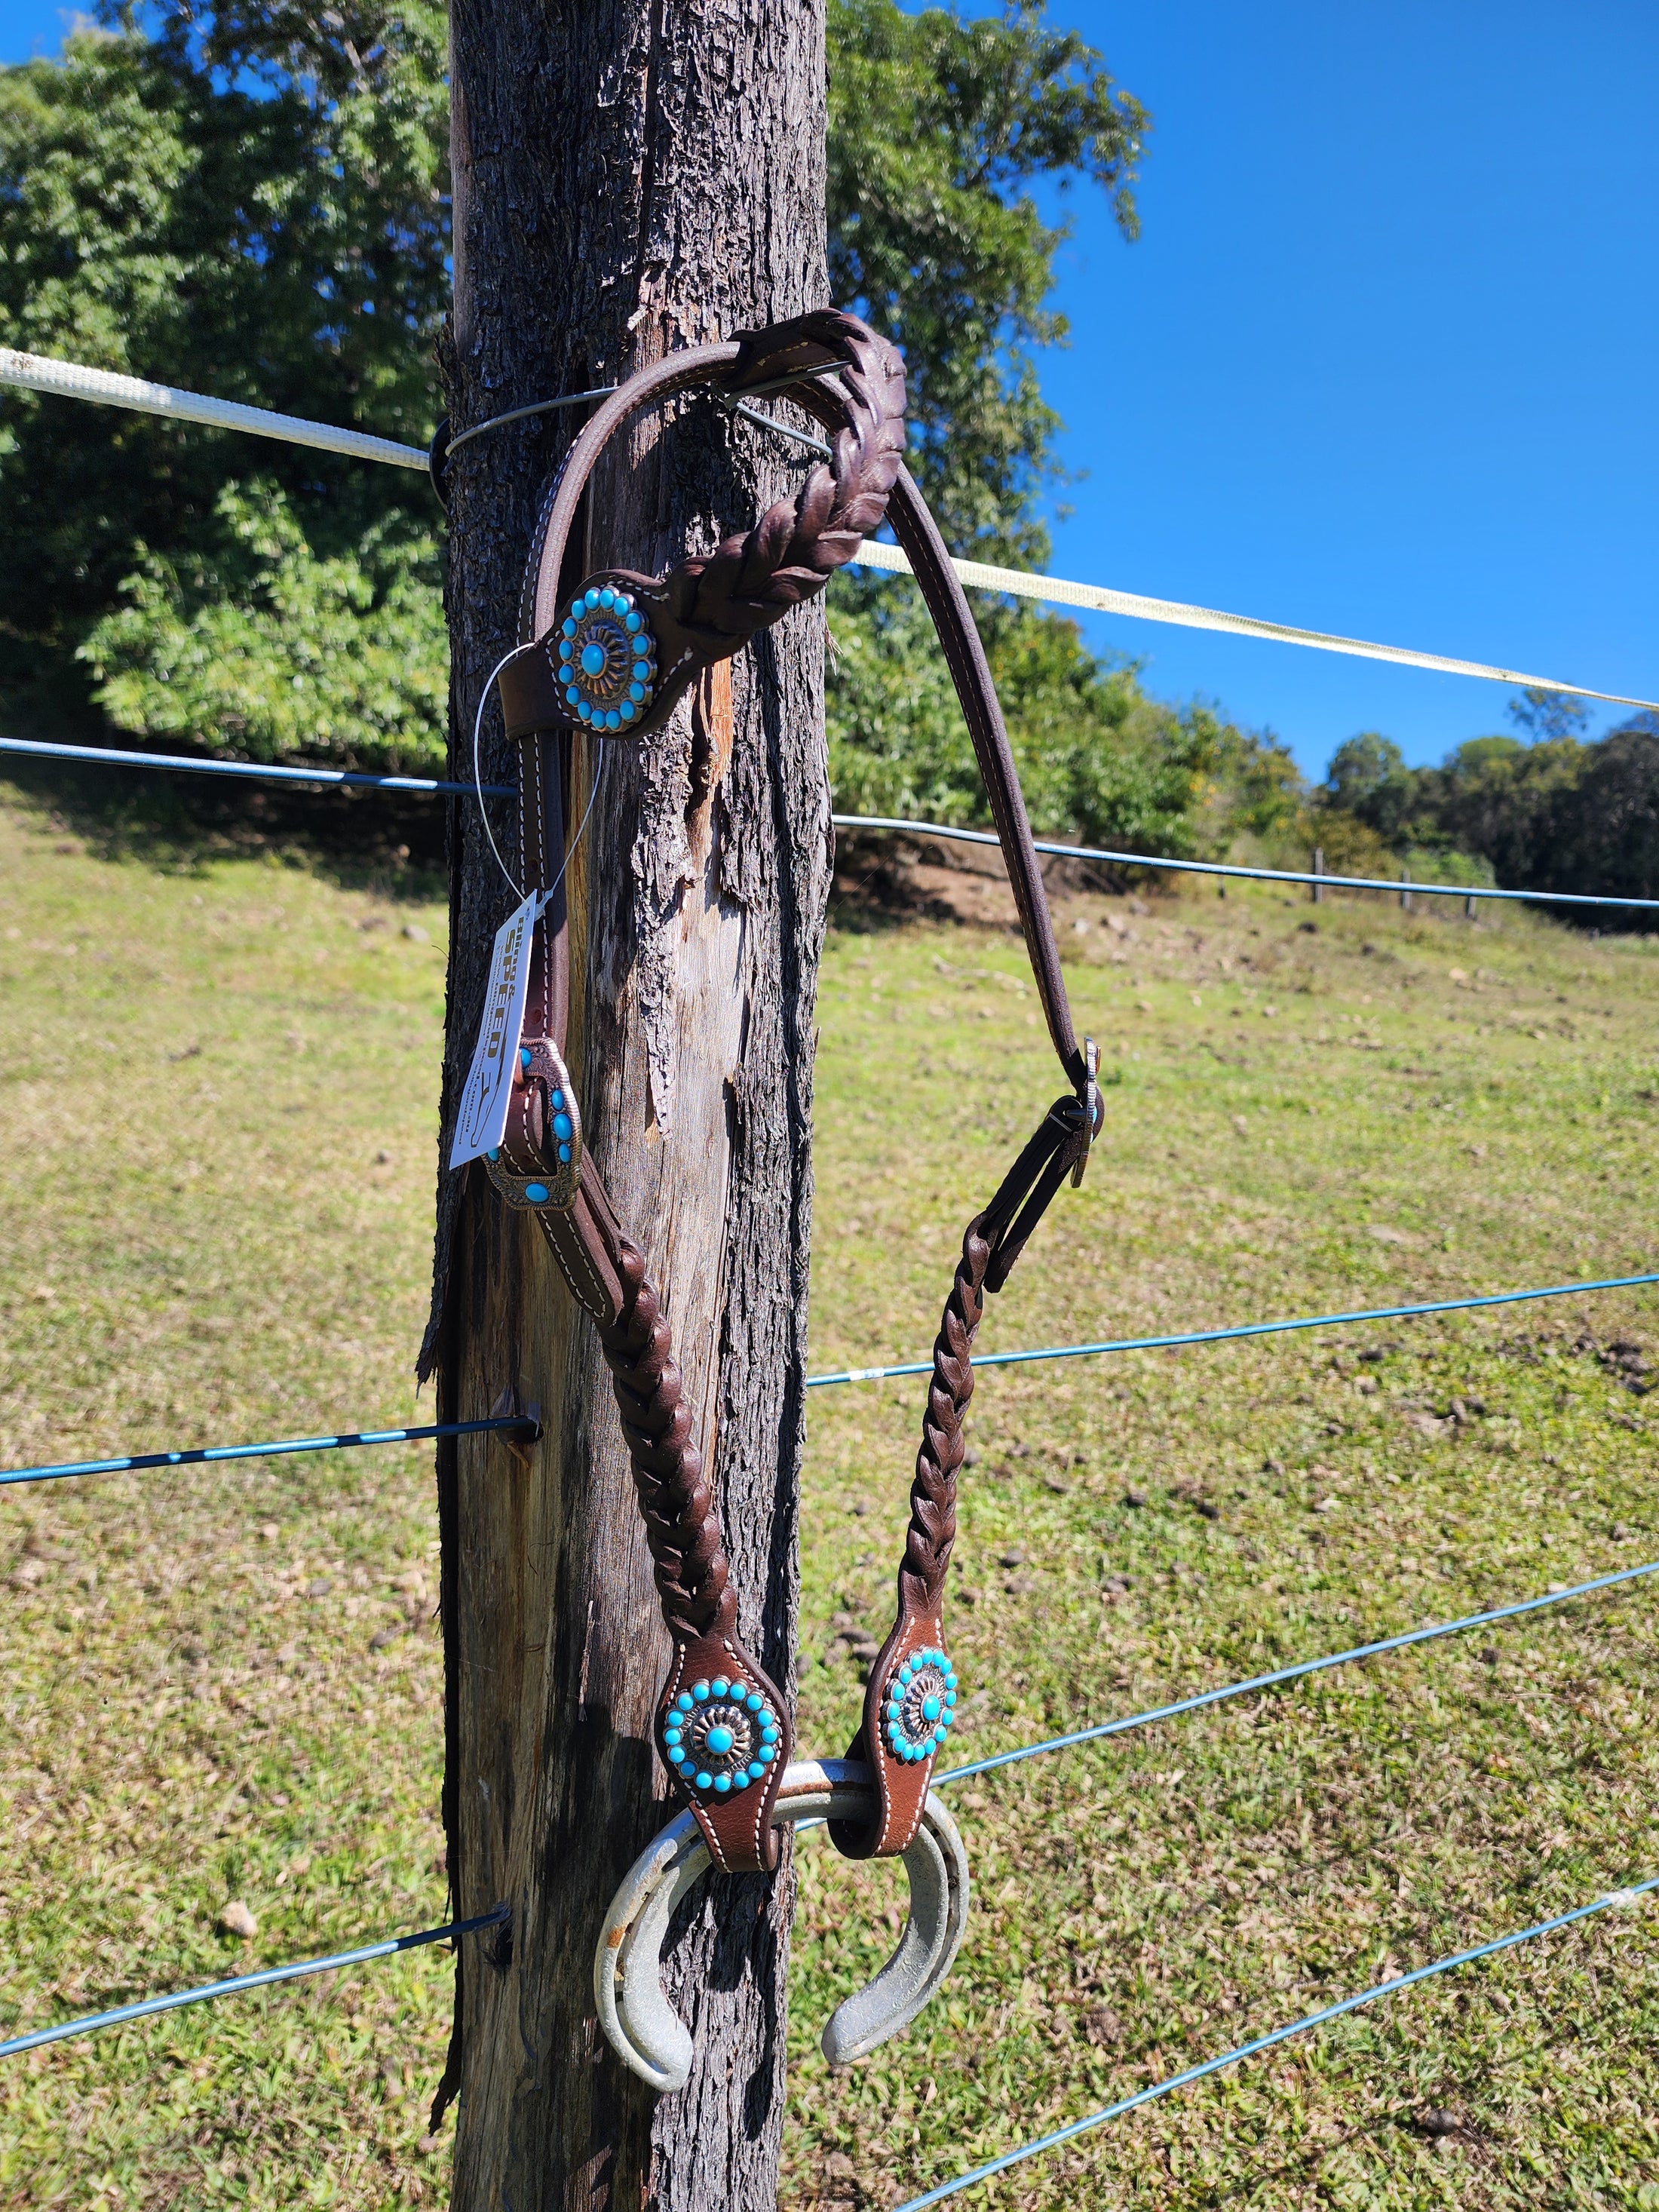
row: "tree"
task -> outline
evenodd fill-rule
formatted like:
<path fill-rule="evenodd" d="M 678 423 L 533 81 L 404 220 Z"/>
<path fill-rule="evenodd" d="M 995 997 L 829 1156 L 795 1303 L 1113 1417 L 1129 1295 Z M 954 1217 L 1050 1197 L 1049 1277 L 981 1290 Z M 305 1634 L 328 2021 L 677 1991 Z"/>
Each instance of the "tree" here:
<path fill-rule="evenodd" d="M 1549 811 L 1549 836 L 1534 855 L 1528 887 L 1560 890 L 1592 890 L 1610 896 L 1649 899 L 1659 898 L 1659 716 L 1644 713 L 1582 750 L 1577 774 L 1555 784 Z M 1641 926 L 1638 918 L 1604 915 L 1597 917 L 1603 926 Z"/>
<path fill-rule="evenodd" d="M 1509 703 L 1509 717 L 1534 741 L 1553 741 L 1578 736 L 1588 721 L 1589 708 L 1586 701 L 1540 686 L 1528 686 Z"/>
<path fill-rule="evenodd" d="M 714 1879 L 697 1893 L 676 1952 L 679 2006 L 696 2034 L 699 2068 L 685 2092 L 657 2104 L 592 2039 L 594 1936 L 617 1881 L 669 1810 L 650 1742 L 667 1649 L 605 1362 L 535 1228 L 476 1171 L 441 1179 L 434 1322 L 426 1352 L 446 1419 L 487 1413 L 504 1388 L 540 1405 L 544 1436 L 527 1470 L 495 1438 L 456 1440 L 440 1458 L 448 1744 L 445 1813 L 456 1903 L 466 1913 L 512 1902 L 512 1943 L 464 1954 L 449 2087 L 460 2093 L 453 2202 L 461 2211 L 599 2204 L 758 2212 L 775 2203 L 790 1878 Z M 611 748 L 568 887 L 578 935 L 571 1054 L 587 1144 L 669 1304 L 678 1356 L 721 1510 L 745 1641 L 775 1680 L 790 1680 L 809 1225 L 811 1008 L 830 854 L 822 728 L 822 612 L 808 606 L 766 635 L 659 738 Z M 807 1 L 730 0 L 719 11 L 627 0 L 553 11 L 530 0 L 459 0 L 453 16 L 456 286 L 442 364 L 452 417 L 465 425 L 557 392 L 610 383 L 679 348 L 823 302 L 823 19 Z M 799 453 L 717 407 L 687 404 L 645 416 L 595 483 L 585 560 L 657 571 L 799 482 Z M 516 631 L 520 574 L 539 500 L 572 426 L 544 414 L 470 444 L 450 467 L 452 735 L 458 769 L 469 758 L 475 702 Z M 509 903 L 475 809 L 457 815 L 445 1102 L 453 1115 L 474 1040 L 491 936 Z M 492 738 L 485 773 L 503 780 L 517 759 Z M 572 771 L 577 793 L 594 788 L 592 741 Z"/>
<path fill-rule="evenodd" d="M 301 9 L 287 0 L 162 1 L 155 35 L 76 33 L 62 60 L 0 73 L 0 295 L 14 343 L 424 443 L 439 408 L 430 360 L 446 295 L 449 214 L 442 14 L 431 5 Z M 58 732 L 101 711 L 123 733 L 258 758 L 330 757 L 357 765 L 428 769 L 443 750 L 440 517 L 418 481 L 398 472 L 52 400 L 12 394 L 0 403 L 0 478 L 15 526 L 0 556 L 0 695 L 12 717 Z M 832 289 L 902 342 L 909 364 L 916 465 L 957 549 L 1038 565 L 1048 554 L 1036 498 L 1054 471 L 1055 417 L 1040 398 L 1035 352 L 1066 335 L 1048 301 L 1063 228 L 1043 222 L 1029 189 L 1040 178 L 1110 191 L 1126 237 L 1148 118 L 1084 40 L 1049 26 L 1034 0 L 1008 0 L 999 17 L 904 12 L 893 0 L 830 0 L 828 217 Z M 1182 792 L 1203 781 L 1186 721 L 1142 701 L 1130 673 L 1097 663 L 1073 622 L 1044 611 L 988 605 L 985 614 L 1012 729 L 1047 797 L 1075 796 L 1047 827 L 1181 846 Z M 846 665 L 890 670 L 892 639 L 914 633 L 933 691 L 945 675 L 908 585 L 848 578 L 836 590 Z M 887 707 L 870 750 L 852 736 L 836 750 L 844 804 L 884 778 L 924 784 L 936 732 Z M 843 732 L 868 730 L 867 697 L 837 710 Z"/>
<path fill-rule="evenodd" d="M 1049 306 L 1054 256 L 1067 231 L 1044 222 L 1027 188 L 1036 178 L 1084 179 L 1110 192 L 1124 236 L 1138 233 L 1133 185 L 1150 121 L 1143 107 L 1113 85 L 1102 55 L 1074 33 L 1049 28 L 1040 0 L 1004 0 L 1001 15 L 964 21 L 953 9 L 903 12 L 890 0 L 830 0 L 830 270 L 833 296 L 860 311 L 904 349 L 915 428 L 912 463 L 954 550 L 992 562 L 1041 566 L 1048 542 L 1033 512 L 1036 490 L 1056 474 L 1051 450 L 1059 420 L 1041 399 L 1032 349 L 1064 343 L 1068 325 Z"/>
<path fill-rule="evenodd" d="M 157 33 L 76 32 L 61 59 L 0 71 L 0 306 L 9 343 L 423 443 L 432 423 L 430 349 L 448 286 L 441 15 L 428 4 L 404 5 L 394 18 L 348 5 L 317 20 L 283 8 L 195 15 L 182 0 L 169 0 Z M 241 706 L 280 680 L 266 614 L 295 580 L 269 588 L 242 526 L 251 507 L 331 604 L 372 629 L 400 576 L 437 578 L 432 501 L 406 473 L 106 410 L 8 392 L 0 422 L 0 473 L 10 526 L 0 547 L 0 694 L 13 714 L 58 725 L 88 716 L 89 688 L 126 678 L 101 703 L 133 716 L 126 728 L 174 730 L 155 714 L 155 686 L 183 651 L 199 672 L 193 737 L 211 744 L 228 712 L 232 747 L 280 750 L 280 725 L 239 720 Z M 419 754 L 439 742 L 428 702 L 441 675 L 428 640 L 424 671 L 390 714 Z M 77 664 L 76 651 L 118 605 L 128 578 L 127 618 Z M 374 758 L 373 716 L 347 709 L 363 755 Z"/>

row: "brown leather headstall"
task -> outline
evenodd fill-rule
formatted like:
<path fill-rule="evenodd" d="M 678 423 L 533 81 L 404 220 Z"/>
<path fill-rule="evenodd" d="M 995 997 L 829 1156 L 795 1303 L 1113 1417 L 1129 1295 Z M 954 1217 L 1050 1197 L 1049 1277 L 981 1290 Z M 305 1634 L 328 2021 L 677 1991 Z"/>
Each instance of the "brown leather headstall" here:
<path fill-rule="evenodd" d="M 520 757 L 520 858 L 526 887 L 553 890 L 535 933 L 530 991 L 507 1133 L 488 1170 L 508 1204 L 532 1212 L 574 1296 L 594 1320 L 611 1369 L 674 1658 L 656 1709 L 655 1744 L 721 1868 L 772 1869 L 779 1850 L 772 1812 L 793 1741 L 786 1700 L 742 1643 L 713 1484 L 694 1443 L 667 1322 L 640 1248 L 621 1227 L 581 1136 L 577 1100 L 564 1061 L 568 957 L 562 878 L 571 738 L 579 730 L 614 740 L 649 738 L 700 676 L 823 587 L 885 519 L 908 555 L 933 617 L 981 768 L 1051 1036 L 1070 1088 L 1052 1107 L 988 1206 L 969 1226 L 936 1344 L 893 1628 L 870 1675 L 862 1727 L 851 1752 L 875 1770 L 878 1816 L 868 1828 L 831 1823 L 836 1845 L 851 1856 L 899 1854 L 915 1839 L 935 1756 L 948 1739 L 959 1693 L 942 1621 L 975 1340 L 987 1295 L 999 1289 L 1060 1182 L 1079 1179 L 1101 1118 L 1091 1045 L 1080 1049 L 1072 1024 L 1036 853 L 983 647 L 938 530 L 902 461 L 903 364 L 890 343 L 851 315 L 826 309 L 728 343 L 686 350 L 642 371 L 605 398 L 569 447 L 543 507 L 527 568 L 518 650 L 498 673 L 502 708 Z M 656 578 L 609 567 L 574 583 L 563 573 L 579 505 L 601 449 L 639 408 L 699 387 L 729 403 L 764 392 L 786 393 L 830 433 L 832 455 L 753 526 Z"/>

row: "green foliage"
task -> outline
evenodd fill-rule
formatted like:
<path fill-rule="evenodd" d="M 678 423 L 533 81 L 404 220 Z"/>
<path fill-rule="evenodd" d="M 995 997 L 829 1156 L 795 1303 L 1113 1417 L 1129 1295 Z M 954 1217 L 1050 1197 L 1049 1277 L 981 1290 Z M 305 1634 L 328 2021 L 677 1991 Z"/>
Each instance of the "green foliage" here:
<path fill-rule="evenodd" d="M 990 602 L 979 616 L 1033 824 L 1039 831 L 1187 857 L 1213 843 L 1205 836 L 1205 804 L 1235 779 L 1269 814 L 1285 756 L 1226 725 L 1203 706 L 1179 713 L 1145 696 L 1132 665 L 1103 663 L 1085 651 L 1075 626 L 1062 617 Z M 835 651 L 829 688 L 830 771 L 838 807 L 844 811 L 986 825 L 991 817 L 982 781 L 927 609 L 914 586 L 850 583 L 840 588 L 831 613 Z"/>
<path fill-rule="evenodd" d="M 436 410 L 428 356 L 447 298 L 446 106 L 442 13 L 428 4 L 305 11 L 288 0 L 234 0 L 202 12 L 165 0 L 155 32 L 76 33 L 61 58 L 0 73 L 0 301 L 17 344 L 419 442 Z M 0 471 L 14 525 L 1 557 L 0 684 L 12 711 L 58 725 L 95 706 L 122 732 L 261 757 L 428 766 L 442 754 L 445 657 L 432 514 L 423 487 L 394 472 L 295 450 L 249 448 L 237 437 L 18 395 L 3 403 Z M 1039 396 L 1032 350 L 1066 334 L 1047 303 L 1063 229 L 1042 222 L 1028 188 L 1036 179 L 1083 179 L 1110 191 L 1126 236 L 1146 118 L 1082 39 L 1048 27 L 1034 0 L 973 22 L 937 8 L 910 15 L 890 0 L 831 0 L 829 191 L 833 289 L 896 336 L 908 355 L 915 463 L 955 544 L 1007 558 L 1040 559 L 1048 544 L 1033 509 L 1058 425 Z M 1223 835 L 1224 793 L 1266 822 L 1285 801 L 1282 770 L 1206 709 L 1178 714 L 1146 700 L 1130 669 L 1098 663 L 1069 621 L 999 605 L 986 624 L 1035 818 L 1046 829 L 1184 854 Z M 864 582 L 841 586 L 831 712 L 836 795 L 844 807 L 986 818 L 978 772 L 914 586 Z"/>
<path fill-rule="evenodd" d="M 966 21 L 952 9 L 907 14 L 890 0 L 830 0 L 829 14 L 830 122 L 828 176 L 831 295 L 862 311 L 906 351 L 914 466 L 955 550 L 995 560 L 1041 562 L 1048 542 L 1030 508 L 1036 487 L 1054 472 L 1050 450 L 1058 420 L 1041 398 L 1031 349 L 1064 342 L 1066 323 L 1048 307 L 1055 252 L 1066 231 L 1044 223 L 1025 187 L 1036 178 L 1083 178 L 1110 191 L 1125 236 L 1137 229 L 1131 187 L 1149 120 L 1138 101 L 1115 88 L 1101 55 L 1074 33 L 1049 28 L 1039 0 L 1006 0 L 1001 15 Z"/>
<path fill-rule="evenodd" d="M 1581 750 L 1580 771 L 1558 787 L 1551 811 L 1550 835 L 1539 854 L 1534 881 L 1540 889 L 1592 889 L 1609 895 L 1652 899 L 1659 896 L 1659 717 L 1647 713 Z"/>
<path fill-rule="evenodd" d="M 1373 870 L 1384 860 L 1449 881 L 1494 880 L 1509 888 L 1595 892 L 1615 896 L 1659 897 L 1659 718 L 1644 714 L 1591 744 L 1577 735 L 1588 716 L 1582 701 L 1530 689 L 1511 703 L 1510 715 L 1532 741 L 1498 732 L 1466 741 L 1437 768 L 1407 769 L 1397 744 L 1375 732 L 1364 732 L 1337 748 L 1310 819 L 1310 838 L 1324 845 L 1328 866 L 1363 873 L 1352 856 L 1369 845 Z"/>
<path fill-rule="evenodd" d="M 1206 808 L 1213 826 L 1212 848 L 1220 852 L 1234 836 L 1243 835 L 1277 843 L 1297 830 L 1305 815 L 1306 784 L 1289 750 L 1270 732 L 1251 733 L 1218 721 L 1211 710 L 1194 708 L 1190 713 L 1208 713 L 1217 729 L 1217 760 Z"/>
<path fill-rule="evenodd" d="M 349 8 L 313 19 L 276 10 L 196 19 L 181 4 L 163 10 L 160 34 L 76 33 L 58 60 L 0 71 L 0 313 L 14 345 L 405 439 L 423 440 L 432 419 L 430 348 L 447 295 L 442 14 L 425 5 L 384 19 Z M 250 460 L 246 438 L 9 392 L 0 412 L 0 480 L 10 523 L 0 551 L 0 686 L 11 707 L 59 717 L 85 706 L 75 650 L 108 612 L 144 548 L 186 568 L 218 542 L 220 491 Z M 378 527 L 428 526 L 429 500 L 416 478 L 299 449 L 261 448 L 256 462 L 322 562 L 344 557 Z M 194 735 L 216 743 L 211 714 Z"/>
<path fill-rule="evenodd" d="M 1085 179 L 1110 191 L 1126 237 L 1137 228 L 1131 186 L 1148 120 L 1136 101 L 1115 88 L 1099 54 L 1075 34 L 1050 28 L 1036 0 L 1006 0 L 1001 15 L 970 21 L 937 7 L 911 15 L 889 0 L 830 0 L 829 201 L 831 289 L 900 343 L 906 355 L 911 463 L 954 550 L 1017 563 L 1041 563 L 1049 546 L 1033 506 L 1039 486 L 1057 473 L 1050 453 L 1058 420 L 1041 398 L 1032 349 L 1065 341 L 1066 321 L 1048 307 L 1054 254 L 1066 232 L 1043 222 L 1027 188 L 1036 178 Z M 1186 853 L 1197 832 L 1193 811 L 1219 757 L 1217 725 L 1152 705 L 1128 669 L 1097 661 L 1073 622 L 1032 610 L 981 602 L 981 621 L 1033 819 L 1044 830 Z M 842 809 L 982 823 L 990 818 L 970 744 L 920 599 L 910 584 L 866 580 L 841 586 L 833 621 L 839 653 L 830 686 L 830 775 Z"/>
<path fill-rule="evenodd" d="M 1540 686 L 1527 686 L 1509 705 L 1510 718 L 1534 739 L 1559 739 L 1579 735 L 1589 719 L 1589 705 L 1583 700 Z"/>
<path fill-rule="evenodd" d="M 425 773 L 440 772 L 446 756 L 446 644 L 436 542 L 396 516 L 370 526 L 357 547 L 329 558 L 318 556 L 276 485 L 228 488 L 216 506 L 216 539 L 176 561 L 145 552 L 120 605 L 95 627 L 79 653 L 97 678 L 96 699 L 118 726 L 158 738 L 198 738 L 204 730 L 240 757 L 279 761 L 301 757 Z"/>

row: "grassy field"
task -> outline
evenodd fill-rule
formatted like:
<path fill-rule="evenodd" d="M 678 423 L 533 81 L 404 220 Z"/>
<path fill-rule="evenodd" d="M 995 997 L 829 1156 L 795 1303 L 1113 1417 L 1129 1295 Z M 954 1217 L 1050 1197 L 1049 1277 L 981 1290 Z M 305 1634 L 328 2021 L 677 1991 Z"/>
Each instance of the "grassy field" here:
<path fill-rule="evenodd" d="M 947 1992 L 904 2041 L 841 2076 L 817 2056 L 817 2024 L 892 1940 L 896 1877 L 802 1840 L 784 2204 L 876 2208 L 1365 1984 L 1659 1871 L 1653 1589 L 1643 1584 L 956 1788 L 977 1886 L 969 1937 Z M 392 865 L 356 884 L 277 854 L 158 865 L 106 855 L 23 801 L 0 811 L 1 1460 L 18 1462 L 406 1419 L 427 1278 L 444 913 Z M 1076 895 L 1059 908 L 1075 1006 L 1104 1047 L 1109 1122 L 1083 1192 L 1062 1194 L 983 1333 L 989 1350 L 1499 1289 L 1659 1267 L 1650 1133 L 1659 1114 L 1659 945 L 1582 937 L 1521 913 L 1466 921 L 1205 889 L 1149 904 Z M 1621 1293 L 1382 1328 L 986 1372 L 976 1396 L 949 1634 L 969 1694 L 961 1751 L 975 1756 L 1322 1651 L 1659 1556 L 1646 1365 L 1652 1294 Z M 0 1492 L 0 1798 L 5 1806 L 0 2031 L 441 1918 L 439 1655 L 429 1460 L 408 1447 Z M 1650 1913 L 1628 1911 L 1464 1972 L 1130 2116 L 963 2200 L 999 2207 L 1659 2206 L 1659 1988 Z M 8 2061 L 0 2067 L 0 2203 L 16 2207 L 441 2204 L 447 2148 L 423 2134 L 447 2025 L 448 1965 L 427 1953 Z M 886 921 L 839 906 L 821 1003 L 815 1369 L 925 1353 L 961 1231 L 1057 1087 L 1021 951 L 988 899 L 975 921 Z M 859 1708 L 860 1638 L 884 1631 L 920 1396 L 902 1382 L 815 1392 L 806 1486 L 800 1737 L 839 1745 Z M 217 1925 L 232 1900 L 254 1916 L 252 1938 Z"/>

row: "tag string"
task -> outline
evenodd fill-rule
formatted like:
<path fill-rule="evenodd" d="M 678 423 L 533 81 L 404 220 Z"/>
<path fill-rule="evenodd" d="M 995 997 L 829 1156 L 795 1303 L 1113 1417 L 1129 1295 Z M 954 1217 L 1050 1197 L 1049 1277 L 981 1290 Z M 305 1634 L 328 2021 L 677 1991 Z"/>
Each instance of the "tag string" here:
<path fill-rule="evenodd" d="M 520 903 L 528 896 L 520 886 L 506 864 L 495 840 L 488 810 L 483 802 L 481 769 L 481 738 L 483 714 L 501 672 L 520 649 L 516 647 L 502 657 L 487 678 L 480 692 L 475 718 L 472 746 L 473 782 L 488 842 L 502 876 Z M 595 803 L 605 760 L 605 749 L 600 743 L 589 799 L 574 837 L 570 840 L 553 883 L 538 896 L 537 911 L 538 919 L 561 884 L 585 832 Z"/>
<path fill-rule="evenodd" d="M 484 712 L 500 675 L 519 650 L 516 647 L 501 658 L 481 689 L 475 715 L 472 749 L 473 782 L 483 824 L 492 854 L 517 902 L 522 903 L 526 895 L 508 869 L 495 838 L 488 809 L 483 801 L 480 759 L 482 724 Z"/>

